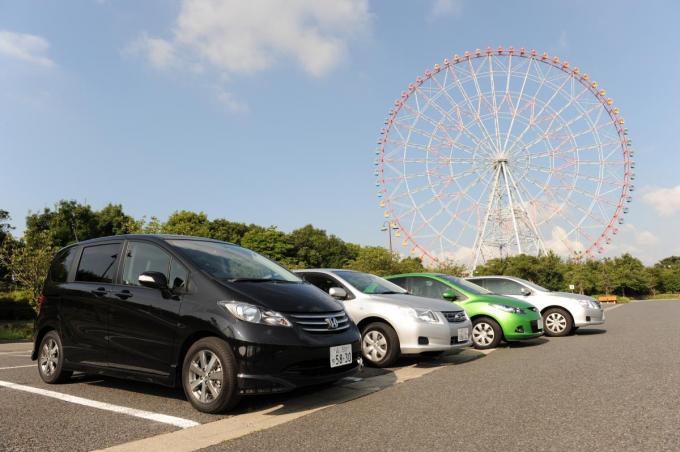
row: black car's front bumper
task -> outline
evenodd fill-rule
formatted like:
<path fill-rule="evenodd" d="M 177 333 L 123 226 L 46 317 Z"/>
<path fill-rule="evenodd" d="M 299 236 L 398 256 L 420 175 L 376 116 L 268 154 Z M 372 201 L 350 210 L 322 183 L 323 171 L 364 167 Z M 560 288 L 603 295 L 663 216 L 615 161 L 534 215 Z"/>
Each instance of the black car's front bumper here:
<path fill-rule="evenodd" d="M 330 368 L 330 346 L 322 347 L 311 347 L 264 345 L 242 344 L 237 347 L 237 352 L 241 359 L 240 370 L 238 376 L 239 391 L 243 394 L 255 394 L 285 392 L 300 387 L 332 382 L 357 373 L 362 365 L 359 340 L 352 344 L 352 363 L 342 366 Z"/>

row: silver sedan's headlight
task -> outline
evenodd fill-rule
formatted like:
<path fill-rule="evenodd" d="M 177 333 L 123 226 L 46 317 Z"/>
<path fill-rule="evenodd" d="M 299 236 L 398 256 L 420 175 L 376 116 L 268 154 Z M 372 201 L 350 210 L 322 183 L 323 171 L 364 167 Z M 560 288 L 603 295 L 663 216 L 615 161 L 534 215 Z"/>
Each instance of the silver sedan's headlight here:
<path fill-rule="evenodd" d="M 525 313 L 524 309 L 507 305 L 499 304 L 490 304 L 490 306 L 500 310 L 508 313 L 523 314 Z"/>
<path fill-rule="evenodd" d="M 401 309 L 417 319 L 429 323 L 434 323 L 432 324 L 440 323 L 439 319 L 435 313 L 432 310 L 416 308 L 406 307 L 401 307 Z"/>
<path fill-rule="evenodd" d="M 600 309 L 600 306 L 598 302 L 593 300 L 581 299 L 583 300 L 578 300 L 579 303 L 582 307 L 590 309 Z"/>
<path fill-rule="evenodd" d="M 281 314 L 277 312 L 263 309 L 254 305 L 247 303 L 235 301 L 219 301 L 218 304 L 224 308 L 235 317 L 241 320 L 249 322 L 275 326 L 292 327 L 292 323 Z"/>

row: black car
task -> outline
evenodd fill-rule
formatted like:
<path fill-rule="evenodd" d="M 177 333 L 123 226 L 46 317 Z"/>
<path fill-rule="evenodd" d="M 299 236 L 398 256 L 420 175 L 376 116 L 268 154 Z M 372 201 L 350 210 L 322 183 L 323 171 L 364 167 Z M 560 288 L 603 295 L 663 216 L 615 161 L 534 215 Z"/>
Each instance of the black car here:
<path fill-rule="evenodd" d="M 300 386 L 333 382 L 356 372 L 361 365 L 359 331 L 337 301 L 273 262 L 250 250 L 225 242 L 194 237 L 157 235 L 127 235 L 95 239 L 66 247 L 58 252 L 51 266 L 40 301 L 42 306 L 37 321 L 32 360 L 38 360 L 39 375 L 47 383 L 63 382 L 75 371 L 127 378 L 170 386 L 182 384 L 187 398 L 200 411 L 215 413 L 234 407 L 243 394 L 282 392 Z"/>

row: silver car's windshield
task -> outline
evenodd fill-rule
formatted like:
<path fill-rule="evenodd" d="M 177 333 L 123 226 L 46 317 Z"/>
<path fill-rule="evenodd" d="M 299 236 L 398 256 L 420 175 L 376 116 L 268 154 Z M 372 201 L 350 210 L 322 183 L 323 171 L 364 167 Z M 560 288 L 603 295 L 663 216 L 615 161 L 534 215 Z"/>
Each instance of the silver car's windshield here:
<path fill-rule="evenodd" d="M 478 295 L 483 295 L 493 293 L 491 291 L 478 285 L 464 279 L 448 275 L 440 275 L 438 276 L 449 281 L 473 294 Z"/>
<path fill-rule="evenodd" d="M 171 246 L 181 249 L 195 265 L 215 278 L 238 282 L 244 281 L 251 282 L 260 282 L 274 281 L 281 282 L 302 283 L 302 280 L 292 273 L 270 260 L 248 249 L 226 243 L 209 241 L 180 239 L 167 241 Z"/>
<path fill-rule="evenodd" d="M 543 287 L 531 282 L 526 280 L 522 280 L 522 283 L 526 285 L 535 290 L 546 292 L 549 292 L 549 290 Z"/>
<path fill-rule="evenodd" d="M 351 271 L 337 271 L 336 274 L 362 293 L 367 294 L 404 294 L 408 293 L 407 291 L 393 283 L 377 276 L 370 274 Z"/>

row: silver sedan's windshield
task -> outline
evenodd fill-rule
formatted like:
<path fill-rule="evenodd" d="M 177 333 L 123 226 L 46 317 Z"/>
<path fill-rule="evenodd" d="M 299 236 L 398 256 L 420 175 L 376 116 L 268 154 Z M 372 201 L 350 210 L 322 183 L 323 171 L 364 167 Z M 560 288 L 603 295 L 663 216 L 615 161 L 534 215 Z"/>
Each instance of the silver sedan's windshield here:
<path fill-rule="evenodd" d="M 377 276 L 370 274 L 351 271 L 336 271 L 335 273 L 359 291 L 366 294 L 403 294 L 408 293 L 407 291 L 393 283 Z"/>
<path fill-rule="evenodd" d="M 491 291 L 478 285 L 464 279 L 448 275 L 440 275 L 441 278 L 445 279 L 462 288 L 473 294 L 480 295 L 489 294 L 493 293 Z"/>
<path fill-rule="evenodd" d="M 226 243 L 200 240 L 177 239 L 179 240 L 168 240 L 167 243 L 181 250 L 195 265 L 215 278 L 227 280 L 234 282 L 263 282 L 272 281 L 301 283 L 302 280 L 289 271 L 270 260 L 248 249 Z"/>

